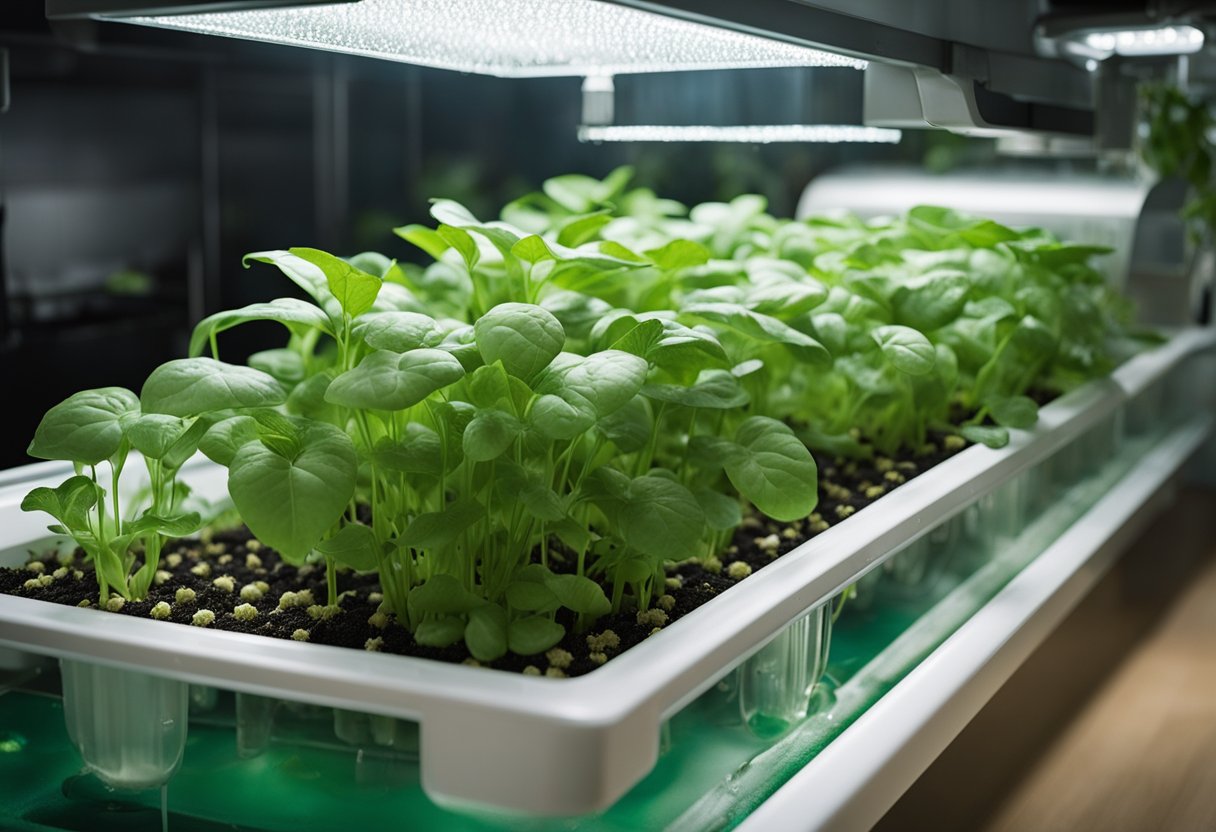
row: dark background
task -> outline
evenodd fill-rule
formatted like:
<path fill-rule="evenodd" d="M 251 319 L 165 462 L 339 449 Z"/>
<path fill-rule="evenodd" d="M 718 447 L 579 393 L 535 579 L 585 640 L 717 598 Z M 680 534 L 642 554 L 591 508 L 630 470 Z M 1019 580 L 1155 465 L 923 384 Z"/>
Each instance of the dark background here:
<path fill-rule="evenodd" d="M 110 24 L 47 25 L 40 0 L 17 0 L 0 8 L 0 47 L 9 50 L 12 107 L 0 117 L 0 381 L 5 397 L 0 468 L 27 462 L 24 449 L 44 410 L 76 390 L 115 384 L 138 390 L 152 367 L 184 352 L 191 325 L 207 313 L 293 292 L 271 267 L 241 268 L 244 252 L 309 245 L 344 254 L 373 249 L 404 260 L 421 256 L 390 232 L 395 225 L 427 221 L 427 197 L 456 198 L 484 217 L 552 175 L 573 172 L 602 175 L 622 163 L 636 166 L 637 182 L 688 204 L 755 191 L 766 195 L 775 214 L 790 215 L 801 190 L 818 172 L 848 161 L 922 160 L 930 149 L 925 134 L 906 134 L 902 145 L 579 144 L 575 135 L 581 112 L 580 79 L 505 80 L 302 50 Z M 619 77 L 616 81 L 619 123 L 861 123 L 862 73 L 846 69 L 783 69 Z M 225 358 L 233 360 L 281 341 L 281 327 L 244 327 L 225 336 Z M 961 141 L 937 137 L 932 153 L 954 153 Z"/>

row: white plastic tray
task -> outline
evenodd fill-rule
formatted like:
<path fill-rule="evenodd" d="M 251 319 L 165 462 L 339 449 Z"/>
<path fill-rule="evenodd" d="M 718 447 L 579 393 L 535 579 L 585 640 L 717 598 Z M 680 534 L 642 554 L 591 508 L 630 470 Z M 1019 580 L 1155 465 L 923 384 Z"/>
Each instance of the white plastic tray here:
<path fill-rule="evenodd" d="M 1016 433 L 1004 450 L 971 447 L 810 541 L 592 673 L 575 679 L 537 678 L 403 657 L 146 621 L 8 596 L 0 596 L 0 642 L 30 652 L 123 667 L 240 691 L 410 719 L 420 722 L 422 783 L 428 794 L 441 802 L 485 805 L 540 815 L 576 815 L 607 807 L 651 770 L 657 760 L 661 724 L 792 622 L 893 553 L 1023 470 L 1043 460 L 1126 403 L 1190 355 L 1216 347 L 1216 332 L 1190 329 L 1122 366 L 1112 378 L 1089 384 L 1043 408 L 1035 430 Z M 56 482 L 63 470 L 40 464 L 0 476 L 0 551 L 45 540 L 42 521 L 19 510 L 20 497 L 34 484 Z M 223 471 L 202 463 L 191 468 L 188 479 L 207 494 L 222 486 Z"/>

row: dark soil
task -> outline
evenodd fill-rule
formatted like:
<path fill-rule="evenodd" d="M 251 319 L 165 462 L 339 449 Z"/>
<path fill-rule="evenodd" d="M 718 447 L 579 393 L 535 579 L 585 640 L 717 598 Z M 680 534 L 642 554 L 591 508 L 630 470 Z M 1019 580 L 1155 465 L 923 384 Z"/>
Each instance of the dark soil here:
<path fill-rule="evenodd" d="M 327 595 L 324 565 L 295 567 L 258 543 L 244 527 L 204 535 L 204 539 L 176 541 L 166 546 L 159 565 L 164 572 L 145 600 L 125 602 L 117 614 L 148 618 L 159 601 L 170 605 L 168 621 L 187 626 L 201 609 L 215 613 L 211 628 L 289 639 L 305 631 L 309 642 L 423 657 L 447 662 L 474 663 L 463 643 L 440 649 L 417 645 L 409 632 L 388 615 L 387 626 L 379 627 L 369 621 L 377 611 L 379 586 L 375 577 L 340 571 L 337 580 L 341 612 L 328 618 L 316 618 L 306 604 L 279 609 L 282 593 L 309 591 L 314 605 L 325 605 Z M 859 462 L 819 457 L 820 493 L 818 511 L 806 520 L 784 525 L 756 515 L 747 517 L 720 558 L 669 565 L 667 593 L 641 619 L 635 609 L 602 618 L 588 633 L 574 634 L 571 620 L 557 619 L 567 626 L 567 635 L 553 651 L 529 658 L 508 654 L 489 666 L 510 671 L 572 676 L 585 674 L 744 579 L 748 575 L 962 449 L 949 444 L 941 434 L 917 455 Z M 98 606 L 98 591 L 92 568 L 79 550 L 65 563 L 48 556 L 33 559 L 25 568 L 0 569 L 0 592 L 73 606 Z M 591 647 L 588 641 L 609 630 L 616 634 L 616 646 Z M 258 610 L 253 620 L 239 620 L 232 611 L 246 602 Z M 66 573 L 34 588 L 24 586 L 40 574 L 49 576 L 66 566 Z M 261 598 L 242 597 L 241 589 L 259 582 L 266 584 Z M 176 593 L 183 588 L 194 591 L 194 600 L 177 602 Z M 232 592 L 212 583 L 224 575 L 232 578 Z"/>

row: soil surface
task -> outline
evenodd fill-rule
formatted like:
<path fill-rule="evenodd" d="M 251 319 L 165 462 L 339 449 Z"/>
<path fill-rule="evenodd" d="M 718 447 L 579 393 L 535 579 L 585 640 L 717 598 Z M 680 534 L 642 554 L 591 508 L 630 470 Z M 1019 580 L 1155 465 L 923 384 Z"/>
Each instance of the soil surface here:
<path fill-rule="evenodd" d="M 241 528 L 204 533 L 200 539 L 173 541 L 163 550 L 157 581 L 144 601 L 126 601 L 119 610 L 105 612 L 149 618 L 160 602 L 170 605 L 165 621 L 191 626 L 200 610 L 212 611 L 210 628 L 421 657 L 456 663 L 475 663 L 462 642 L 444 649 L 419 645 L 391 615 L 376 616 L 381 600 L 376 576 L 340 571 L 337 578 L 341 612 L 327 617 L 321 615 L 327 596 L 324 564 L 292 566 Z M 487 665 L 507 671 L 572 676 L 585 674 L 701 605 L 794 548 L 961 450 L 961 442 L 938 434 L 919 454 L 857 462 L 817 455 L 820 477 L 818 510 L 806 520 L 785 524 L 756 515 L 747 516 L 720 557 L 669 565 L 666 593 L 644 614 L 632 609 L 603 617 L 587 633 L 574 633 L 572 617 L 557 619 L 567 627 L 567 635 L 553 650 L 530 658 L 509 654 Z M 64 560 L 51 555 L 35 557 L 23 568 L 0 568 L 0 592 L 73 606 L 98 607 L 98 590 L 92 566 L 79 550 Z M 240 619 L 233 611 L 245 603 L 256 609 L 256 616 Z M 295 605 L 281 605 L 285 592 L 297 593 Z M 193 590 L 194 598 L 177 600 L 181 590 Z"/>

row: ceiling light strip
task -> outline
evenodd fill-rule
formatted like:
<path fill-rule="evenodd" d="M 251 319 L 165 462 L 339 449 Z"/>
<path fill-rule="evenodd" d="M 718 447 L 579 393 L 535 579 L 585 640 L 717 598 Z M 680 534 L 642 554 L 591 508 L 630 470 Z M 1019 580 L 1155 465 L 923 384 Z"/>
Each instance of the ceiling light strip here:
<path fill-rule="evenodd" d="M 901 130 L 853 125 L 748 125 L 726 126 L 625 125 L 597 126 L 586 125 L 579 128 L 578 137 L 581 142 L 725 142 L 767 144 L 772 143 L 898 143 L 901 139 Z"/>
<path fill-rule="evenodd" d="M 1190 25 L 1177 25 L 1136 29 L 1093 31 L 1085 35 L 1084 42 L 1090 48 L 1109 54 L 1117 54 L 1128 57 L 1195 53 L 1202 49 L 1205 39 L 1203 32 Z"/>

